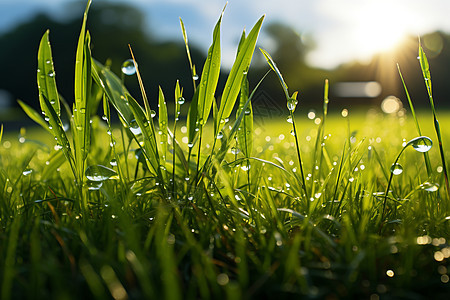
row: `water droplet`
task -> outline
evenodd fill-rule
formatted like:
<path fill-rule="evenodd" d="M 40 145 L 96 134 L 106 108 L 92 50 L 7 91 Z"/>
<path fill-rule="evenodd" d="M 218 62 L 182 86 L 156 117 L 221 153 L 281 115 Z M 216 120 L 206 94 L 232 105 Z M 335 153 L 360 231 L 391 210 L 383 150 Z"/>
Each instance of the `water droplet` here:
<path fill-rule="evenodd" d="M 287 122 L 289 123 L 293 123 L 293 121 L 292 116 L 289 115 L 286 119 Z"/>
<path fill-rule="evenodd" d="M 288 110 L 293 111 L 294 111 L 298 102 L 296 99 L 292 98 L 290 98 L 287 102 L 287 106 Z"/>
<path fill-rule="evenodd" d="M 183 105 L 185 102 L 185 98 L 184 97 L 180 97 L 179 99 L 178 97 L 178 104 Z"/>
<path fill-rule="evenodd" d="M 391 166 L 390 171 L 392 173 L 395 175 L 400 175 L 403 171 L 403 167 L 399 164 L 398 163 L 396 164 Z"/>
<path fill-rule="evenodd" d="M 106 115 L 103 115 L 102 118 L 104 121 L 108 121 L 108 119 Z"/>
<path fill-rule="evenodd" d="M 76 129 L 81 131 L 83 128 L 83 127 L 79 125 L 75 127 L 77 128 Z"/>
<path fill-rule="evenodd" d="M 85 174 L 86 178 L 91 181 L 98 182 L 104 181 L 108 179 L 113 176 L 117 175 L 117 173 L 113 170 L 104 166 L 100 165 L 92 165 L 94 166 L 90 166 L 86 169 Z"/>
<path fill-rule="evenodd" d="M 113 166 L 117 166 L 117 160 L 116 159 L 112 159 L 110 162 L 110 165 Z"/>
<path fill-rule="evenodd" d="M 87 183 L 88 189 L 89 190 L 91 191 L 98 190 L 102 187 L 103 182 L 88 181 Z"/>
<path fill-rule="evenodd" d="M 220 131 L 217 136 L 217 139 L 222 139 L 223 137 L 223 133 L 224 132 Z"/>
<path fill-rule="evenodd" d="M 133 119 L 130 123 L 130 127 L 129 128 L 132 133 L 137 136 L 138 134 L 139 136 L 142 132 L 141 129 L 138 125 L 136 121 L 136 120 Z"/>
<path fill-rule="evenodd" d="M 25 176 L 30 175 L 33 171 L 33 169 L 26 169 L 21 173 Z"/>
<path fill-rule="evenodd" d="M 50 121 L 50 118 L 47 116 L 45 116 L 44 120 L 48 122 Z"/>
<path fill-rule="evenodd" d="M 237 148 L 236 147 L 232 147 L 231 149 L 231 153 L 236 155 L 237 154 L 241 151 Z"/>
<path fill-rule="evenodd" d="M 193 147 L 193 143 L 188 143 L 188 147 L 191 148 Z"/>
<path fill-rule="evenodd" d="M 191 201 L 195 198 L 193 196 L 189 196 L 188 199 L 190 201 Z"/>
<path fill-rule="evenodd" d="M 293 130 L 291 130 L 290 133 L 292 136 L 295 136 L 295 131 Z"/>
<path fill-rule="evenodd" d="M 156 116 L 156 112 L 153 110 L 151 110 L 150 113 L 150 117 L 153 118 Z"/>
<path fill-rule="evenodd" d="M 411 145 L 416 151 L 421 152 L 425 152 L 429 151 L 432 147 L 432 140 L 429 138 L 425 136 L 421 136 L 423 137 L 418 137 L 409 141 L 407 144 L 407 145 Z"/>
<path fill-rule="evenodd" d="M 420 187 L 424 190 L 430 192 L 436 192 L 439 188 L 439 184 L 435 183 L 428 182 L 424 182 Z"/>
<path fill-rule="evenodd" d="M 133 60 L 132 59 L 128 59 L 123 62 L 121 69 L 122 73 L 129 76 L 135 74 L 136 72 L 136 67 Z"/>
<path fill-rule="evenodd" d="M 54 77 L 55 76 L 55 72 L 54 71 L 50 71 L 47 75 L 50 77 Z"/>
<path fill-rule="evenodd" d="M 245 115 L 250 115 L 251 111 L 248 107 L 244 112 Z"/>
<path fill-rule="evenodd" d="M 193 74 L 193 80 L 195 80 L 195 81 L 199 79 L 199 77 L 196 73 L 194 76 Z"/>

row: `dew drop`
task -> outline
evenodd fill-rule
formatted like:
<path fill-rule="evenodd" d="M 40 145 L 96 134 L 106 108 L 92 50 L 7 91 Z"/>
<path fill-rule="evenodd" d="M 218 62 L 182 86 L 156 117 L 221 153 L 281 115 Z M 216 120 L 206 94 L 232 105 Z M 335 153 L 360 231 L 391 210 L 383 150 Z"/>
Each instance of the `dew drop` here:
<path fill-rule="evenodd" d="M 112 159 L 110 162 L 110 165 L 113 166 L 117 166 L 117 160 L 116 159 Z"/>
<path fill-rule="evenodd" d="M 232 147 L 231 149 L 231 153 L 236 155 L 237 154 L 241 151 L 237 148 L 236 147 Z"/>
<path fill-rule="evenodd" d="M 251 111 L 250 109 L 246 109 L 244 112 L 245 115 L 250 115 Z"/>
<path fill-rule="evenodd" d="M 133 60 L 131 59 L 127 59 L 129 60 L 125 60 L 122 65 L 121 70 L 123 74 L 130 76 L 130 75 L 134 75 L 136 72 L 136 67 Z"/>
<path fill-rule="evenodd" d="M 223 133 L 224 132 L 220 131 L 217 136 L 217 139 L 222 139 L 223 137 Z"/>
<path fill-rule="evenodd" d="M 193 147 L 193 143 L 188 143 L 188 147 L 191 148 Z"/>
<path fill-rule="evenodd" d="M 55 72 L 54 71 L 50 71 L 47 75 L 50 77 L 54 77 L 55 76 Z"/>
<path fill-rule="evenodd" d="M 432 147 L 432 141 L 430 138 L 423 136 L 414 139 L 408 142 L 408 145 L 412 145 L 412 146 L 416 151 L 421 152 L 425 152 L 429 151 Z"/>
<path fill-rule="evenodd" d="M 424 190 L 430 192 L 434 192 L 438 191 L 439 187 L 439 184 L 435 183 L 428 182 L 424 182 L 420 187 Z"/>
<path fill-rule="evenodd" d="M 50 121 L 50 118 L 47 116 L 43 119 L 48 122 Z"/>
<path fill-rule="evenodd" d="M 92 191 L 99 190 L 102 186 L 103 182 L 99 181 L 101 182 L 90 181 L 88 183 L 87 181 L 88 190 Z"/>
<path fill-rule="evenodd" d="M 296 99 L 292 98 L 290 98 L 287 102 L 287 107 L 289 111 L 294 111 L 298 102 Z"/>
<path fill-rule="evenodd" d="M 91 181 L 98 182 L 104 181 L 108 179 L 113 176 L 117 175 L 117 173 L 113 170 L 104 166 L 100 165 L 92 165 L 94 166 L 90 166 L 86 169 L 85 174 L 86 178 Z"/>
<path fill-rule="evenodd" d="M 185 102 L 185 98 L 184 97 L 180 97 L 179 99 L 178 97 L 178 104 L 183 105 Z"/>
<path fill-rule="evenodd" d="M 391 166 L 390 168 L 390 172 L 395 175 L 400 175 L 403 171 L 403 167 L 399 164 L 398 163 L 396 164 Z"/>
<path fill-rule="evenodd" d="M 141 129 L 138 125 L 135 119 L 134 119 L 130 122 L 130 126 L 129 128 L 132 133 L 137 136 L 138 134 L 139 136 L 142 132 Z"/>
<path fill-rule="evenodd" d="M 194 76 L 193 74 L 193 80 L 195 80 L 195 81 L 199 79 L 199 77 L 196 73 Z"/>
<path fill-rule="evenodd" d="M 31 169 L 26 169 L 21 173 L 25 176 L 29 175 L 34 171 Z"/>
<path fill-rule="evenodd" d="M 289 123 L 293 123 L 293 121 L 292 116 L 289 115 L 286 119 L 287 122 Z"/>
<path fill-rule="evenodd" d="M 293 130 L 291 130 L 290 133 L 292 136 L 295 136 L 295 131 Z"/>
<path fill-rule="evenodd" d="M 151 110 L 150 113 L 151 118 L 154 118 L 156 116 L 156 112 L 153 110 Z"/>

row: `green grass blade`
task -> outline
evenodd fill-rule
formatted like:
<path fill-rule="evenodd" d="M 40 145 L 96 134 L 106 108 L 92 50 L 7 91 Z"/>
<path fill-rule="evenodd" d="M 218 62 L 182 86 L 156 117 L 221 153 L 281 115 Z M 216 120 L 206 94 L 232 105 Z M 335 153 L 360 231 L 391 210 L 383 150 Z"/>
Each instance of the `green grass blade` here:
<path fill-rule="evenodd" d="M 20 105 L 23 110 L 27 115 L 29 117 L 38 124 L 44 129 L 51 134 L 53 134 L 51 130 L 49 128 L 47 124 L 42 117 L 42 115 L 38 113 L 38 112 L 28 105 L 22 101 L 20 100 L 18 100 L 19 105 Z"/>
<path fill-rule="evenodd" d="M 443 147 L 441 132 L 439 123 L 436 114 L 432 92 L 431 75 L 427 58 L 423 49 L 419 41 L 419 60 L 423 75 L 429 98 L 431 108 L 432 108 L 433 117 L 435 130 L 438 140 L 441 159 L 443 170 L 446 187 L 448 196 L 450 197 L 450 187 L 447 168 L 446 164 L 445 153 Z"/>
<path fill-rule="evenodd" d="M 237 134 L 238 142 L 240 146 L 240 149 L 247 158 L 251 156 L 252 151 L 253 147 L 253 112 L 251 102 L 251 100 L 248 104 L 246 109 L 244 110 L 244 107 L 249 97 L 249 83 L 246 75 L 242 82 L 239 106 L 236 117 L 238 118 L 241 113 L 244 112 L 244 116 L 238 130 Z"/>
<path fill-rule="evenodd" d="M 125 96 L 128 92 L 122 84 L 120 79 L 111 71 L 106 67 L 94 60 L 92 60 L 93 64 L 92 75 L 96 83 L 101 86 L 104 92 L 107 96 L 109 101 L 113 106 L 121 118 L 121 121 L 125 123 L 123 124 L 128 127 L 131 123 L 134 117 L 133 113 L 128 104 L 128 102 Z"/>
<path fill-rule="evenodd" d="M 85 161 L 89 152 L 90 132 L 90 114 L 89 107 L 87 103 L 91 95 L 91 85 L 92 81 L 91 72 L 90 37 L 90 36 L 86 29 L 87 15 L 92 1 L 90 0 L 87 4 L 84 14 L 81 31 L 79 36 L 76 54 L 75 71 L 75 85 L 74 90 L 75 98 L 75 102 L 73 111 L 75 128 L 74 132 L 74 142 L 75 160 L 77 167 L 77 179 L 80 184 L 84 181 L 84 173 L 86 166 Z"/>
<path fill-rule="evenodd" d="M 284 79 L 276 64 L 273 60 L 269 53 L 263 49 L 260 48 L 260 50 L 267 61 L 272 70 L 275 72 L 281 84 L 287 100 L 290 98 L 288 90 L 288 87 L 284 80 Z"/>
<path fill-rule="evenodd" d="M 187 118 L 188 143 L 190 149 L 191 148 L 192 148 L 196 136 L 199 129 L 198 128 L 198 123 L 197 119 L 198 115 L 198 88 L 194 94 L 194 95 L 190 104 L 188 113 Z"/>
<path fill-rule="evenodd" d="M 144 139 L 143 148 L 143 152 L 147 159 L 147 165 L 152 173 L 159 176 L 162 180 L 159 165 L 159 157 L 157 144 L 156 139 L 155 132 L 152 120 L 147 119 L 145 112 L 132 96 L 128 94 L 126 95 L 137 124 L 140 128 Z"/>
<path fill-rule="evenodd" d="M 158 100 L 159 104 L 158 103 L 159 109 L 159 130 L 161 150 L 162 155 L 160 163 L 163 166 L 165 166 L 167 152 L 168 146 L 168 118 L 167 107 L 164 95 L 161 87 L 159 87 L 159 98 Z"/>
<path fill-rule="evenodd" d="M 1 124 L 0 131 L 0 143 L 1 143 L 3 135 L 3 124 Z"/>
<path fill-rule="evenodd" d="M 216 90 L 220 72 L 221 51 L 220 48 L 220 28 L 223 15 L 223 11 L 214 29 L 213 37 L 213 41 L 208 51 L 207 58 L 203 67 L 201 78 L 201 82 L 199 86 L 198 105 L 198 121 L 202 127 L 206 122 L 209 116 L 211 109 L 212 103 L 214 99 L 214 95 Z"/>
<path fill-rule="evenodd" d="M 3 268 L 2 272 L 1 293 L 1 299 L 11 299 L 13 284 L 13 280 L 17 271 L 15 266 L 16 262 L 16 258 L 17 248 L 19 240 L 19 233 L 20 231 L 21 217 L 19 213 L 13 220 L 11 225 L 9 227 L 9 237 L 7 241 L 6 254 L 4 258 Z"/>
<path fill-rule="evenodd" d="M 179 19 L 182 32 L 184 43 L 185 43 L 186 51 L 188 59 L 191 72 L 192 79 L 194 90 L 195 92 L 196 88 L 196 83 L 194 78 L 197 76 L 195 68 L 195 65 L 193 65 L 190 53 L 190 51 L 188 43 L 188 39 L 186 31 L 185 26 L 181 18 Z"/>
<path fill-rule="evenodd" d="M 41 94 L 44 94 L 50 101 L 54 109 L 58 116 L 60 115 L 60 110 L 59 95 L 57 89 L 54 70 L 52 53 L 49 38 L 49 29 L 44 34 L 41 40 L 38 52 L 38 58 L 37 81 L 40 94 L 40 100 L 42 101 Z"/>
<path fill-rule="evenodd" d="M 416 116 L 414 106 L 413 104 L 409 93 L 405 82 L 400 69 L 400 66 L 397 64 L 398 71 L 403 85 L 404 89 L 409 105 L 416 127 L 419 136 L 423 136 L 422 135 L 418 120 Z M 428 152 L 423 153 L 427 171 L 428 178 L 432 175 L 432 169 L 430 160 Z"/>
<path fill-rule="evenodd" d="M 230 116 L 239 92 L 244 74 L 248 69 L 253 55 L 257 39 L 264 19 L 263 15 L 257 22 L 241 46 L 235 61 L 228 76 L 223 92 L 218 115 L 217 127 L 221 126 L 224 119 L 228 118 Z M 220 130 L 216 130 L 217 133 Z"/>

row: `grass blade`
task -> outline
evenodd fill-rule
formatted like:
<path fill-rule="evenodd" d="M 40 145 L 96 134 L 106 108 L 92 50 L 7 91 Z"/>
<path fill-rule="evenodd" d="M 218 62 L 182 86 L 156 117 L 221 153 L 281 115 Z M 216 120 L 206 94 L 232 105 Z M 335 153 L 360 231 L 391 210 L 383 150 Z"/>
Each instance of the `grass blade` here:
<path fill-rule="evenodd" d="M 405 82 L 400 69 L 400 66 L 397 64 L 398 71 L 403 85 L 408 102 L 410 107 L 411 113 L 415 122 L 416 128 L 419 136 L 423 136 L 422 135 L 418 121 L 417 117 L 416 116 L 414 107 L 409 93 Z M 432 175 L 432 169 L 430 160 L 428 152 L 423 153 L 427 171 L 428 178 Z"/>
<path fill-rule="evenodd" d="M 444 177 L 448 195 L 450 198 L 450 188 L 447 169 L 446 164 L 445 154 L 443 147 L 440 126 L 436 114 L 432 92 L 431 73 L 430 73 L 428 61 L 424 51 L 419 41 L 419 60 L 423 75 L 429 98 L 430 103 L 432 110 L 435 130 L 438 140 L 441 159 L 443 169 Z"/>
<path fill-rule="evenodd" d="M 256 23 L 247 37 L 240 47 L 240 50 L 232 67 L 225 85 L 219 109 L 216 132 L 219 132 L 219 127 L 223 124 L 224 120 L 230 116 L 239 92 L 244 74 L 248 69 L 252 58 L 258 36 L 265 16 L 262 16 Z"/>
<path fill-rule="evenodd" d="M 188 43 L 188 39 L 186 31 L 185 26 L 181 18 L 179 19 L 182 32 L 184 43 L 185 43 L 186 51 L 188 59 L 191 72 L 192 79 L 194 91 L 196 90 L 196 86 L 195 77 L 197 76 L 195 68 L 195 65 L 193 65 L 191 57 Z"/>
<path fill-rule="evenodd" d="M 238 130 L 237 134 L 238 142 L 240 146 L 240 149 L 247 158 L 251 157 L 251 153 L 253 148 L 253 112 L 251 102 L 251 100 L 248 104 L 245 110 L 245 112 L 244 107 L 249 97 L 249 83 L 246 75 L 243 79 L 242 83 L 239 106 L 236 116 L 238 118 L 241 113 L 244 112 L 244 116 Z"/>
<path fill-rule="evenodd" d="M 159 130 L 161 150 L 162 155 L 160 163 L 163 166 L 165 166 L 167 152 L 168 144 L 168 118 L 167 107 L 163 92 L 161 87 L 159 87 L 159 100 L 158 98 L 159 105 L 158 103 L 159 109 Z"/>
<path fill-rule="evenodd" d="M 27 115 L 29 117 L 38 124 L 44 129 L 51 134 L 53 134 L 52 131 L 53 130 L 50 130 L 47 124 L 41 116 L 41 114 L 40 114 L 30 106 L 20 100 L 18 100 L 18 102 L 22 109 Z"/>

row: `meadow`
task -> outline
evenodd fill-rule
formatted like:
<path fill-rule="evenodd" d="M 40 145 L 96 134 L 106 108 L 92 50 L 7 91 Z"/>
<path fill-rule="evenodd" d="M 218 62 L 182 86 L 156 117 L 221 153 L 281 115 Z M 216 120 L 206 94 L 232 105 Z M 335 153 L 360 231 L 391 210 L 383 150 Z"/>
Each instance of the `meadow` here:
<path fill-rule="evenodd" d="M 124 62 L 121 74 L 113 74 L 108 67 L 91 57 L 90 38 L 86 25 L 90 0 L 83 18 L 76 56 L 74 103 L 72 107 L 59 95 L 48 30 L 43 36 L 39 47 L 37 79 L 41 112 L 20 101 L 22 108 L 43 130 L 21 128 L 19 136 L 0 132 L 0 299 L 111 299 L 248 299 L 302 297 L 308 299 L 418 299 L 443 298 L 450 293 L 450 204 L 446 159 L 449 154 L 448 113 L 436 111 L 432 94 L 431 76 L 426 56 L 420 45 L 418 57 L 431 108 L 415 113 L 412 96 L 407 94 L 409 109 L 386 115 L 377 109 L 354 113 L 351 109 L 329 112 L 333 100 L 328 99 L 329 83 L 324 78 L 323 110 L 314 112 L 302 108 L 301 93 L 290 91 L 269 52 L 255 47 L 264 16 L 249 31 L 242 34 L 235 60 L 220 96 L 216 92 L 220 70 L 220 37 L 221 15 L 213 32 L 213 40 L 200 75 L 190 58 L 187 32 L 180 22 L 193 79 L 194 95 L 184 95 L 180 82 L 174 82 L 174 91 L 159 91 L 158 107 L 152 109 L 147 98 L 138 57 Z M 269 72 L 260 80 L 278 80 L 285 97 L 285 116 L 280 119 L 263 120 L 253 113 L 252 99 L 260 85 L 249 86 L 247 76 L 254 51 L 261 51 L 267 60 Z M 136 76 L 141 86 L 141 95 L 130 95 L 123 83 L 125 76 Z M 36 140 L 35 135 L 49 137 Z M 120 124 L 112 122 L 116 115 Z"/>

